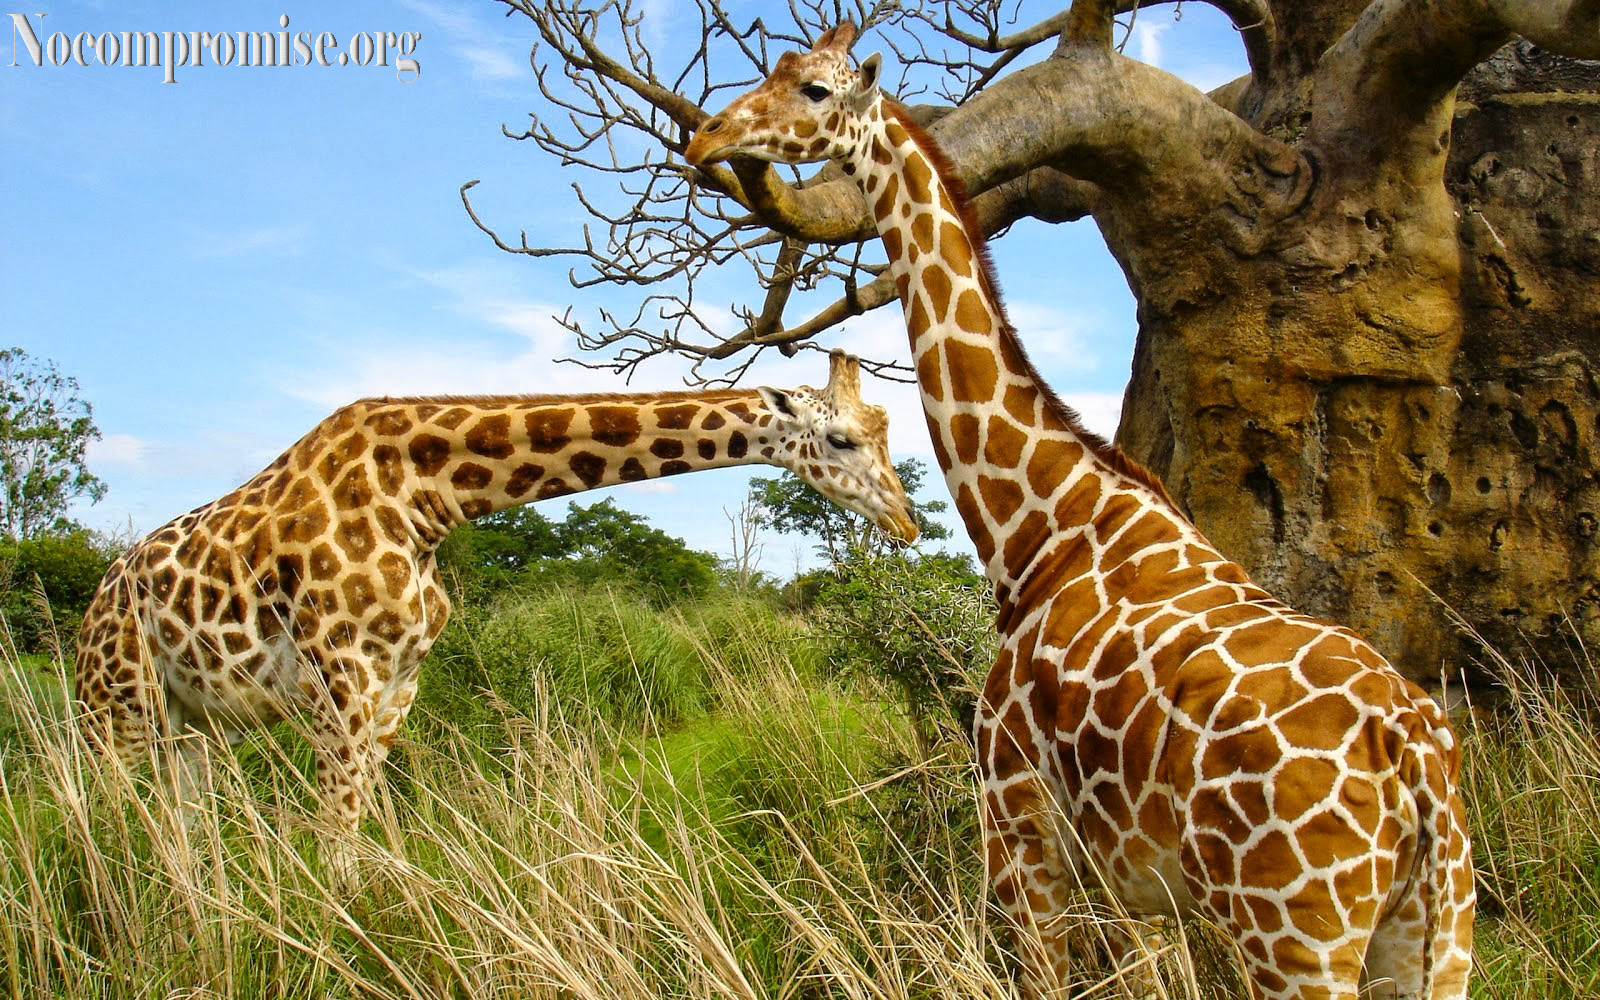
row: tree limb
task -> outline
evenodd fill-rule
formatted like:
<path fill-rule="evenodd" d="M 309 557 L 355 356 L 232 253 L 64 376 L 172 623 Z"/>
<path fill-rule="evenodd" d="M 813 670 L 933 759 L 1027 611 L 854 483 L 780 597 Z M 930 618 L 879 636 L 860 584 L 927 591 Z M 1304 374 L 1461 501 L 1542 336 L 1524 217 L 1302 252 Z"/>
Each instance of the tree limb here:
<path fill-rule="evenodd" d="M 1063 31 L 1063 44 L 1078 44 L 1108 50 L 1112 44 L 1112 32 L 1117 5 L 1116 0 L 1073 0 L 1067 14 L 1066 24 Z"/>
<path fill-rule="evenodd" d="M 1486 4 L 1512 32 L 1519 34 L 1543 48 L 1568 57 L 1591 60 L 1600 58 L 1600 0 L 1485 0 Z"/>
<path fill-rule="evenodd" d="M 1408 143 L 1428 164 L 1445 154 L 1437 138 L 1448 126 L 1452 95 L 1461 78 L 1517 33 L 1555 52 L 1578 58 L 1600 58 L 1600 0 L 1374 0 L 1345 34 L 1328 51 L 1317 68 L 1312 127 L 1307 138 L 1344 160 L 1406 160 L 1396 152 L 1396 143 Z"/>

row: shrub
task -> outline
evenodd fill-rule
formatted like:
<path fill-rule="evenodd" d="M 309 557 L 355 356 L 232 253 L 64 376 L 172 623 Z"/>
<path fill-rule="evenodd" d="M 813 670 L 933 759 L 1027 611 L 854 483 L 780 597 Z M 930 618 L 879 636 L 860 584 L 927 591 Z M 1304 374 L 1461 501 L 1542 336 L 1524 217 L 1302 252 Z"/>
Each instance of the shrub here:
<path fill-rule="evenodd" d="M 903 692 L 911 718 L 929 743 L 937 730 L 951 725 L 970 737 L 976 699 L 996 653 L 995 608 L 986 583 L 973 572 L 967 559 L 940 552 L 908 557 L 897 555 L 866 558 L 842 566 L 818 589 L 811 621 L 828 648 L 828 660 L 836 669 L 889 680 Z"/>
<path fill-rule="evenodd" d="M 67 531 L 19 540 L 0 538 L 0 609 L 19 653 L 54 654 L 57 640 L 69 656 L 83 616 L 101 578 L 114 558 L 115 543 L 85 528 L 74 527 Z M 40 605 L 41 590 L 49 609 Z"/>

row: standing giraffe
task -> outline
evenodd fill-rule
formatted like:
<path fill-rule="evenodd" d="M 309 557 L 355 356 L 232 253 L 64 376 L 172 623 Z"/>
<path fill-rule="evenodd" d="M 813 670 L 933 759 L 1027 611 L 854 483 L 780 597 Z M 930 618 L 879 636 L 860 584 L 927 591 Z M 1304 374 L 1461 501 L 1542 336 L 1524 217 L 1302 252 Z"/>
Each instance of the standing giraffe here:
<path fill-rule="evenodd" d="M 1268 596 L 1199 535 L 1149 473 L 1087 431 L 1032 370 L 1006 317 L 965 190 L 930 138 L 878 90 L 879 55 L 850 68 L 853 24 L 823 35 L 808 54 L 785 53 L 767 81 L 703 124 L 685 151 L 694 166 L 741 154 L 789 164 L 834 159 L 857 183 L 876 220 L 904 310 L 926 418 L 950 491 L 997 596 L 1001 651 L 984 687 L 976 727 L 987 866 L 996 896 L 1015 926 L 1034 993 L 1068 982 L 1067 904 L 1080 879 L 1093 879 L 1138 914 L 1201 916 L 1233 938 L 1255 996 L 1276 998 L 1465 997 L 1475 893 L 1453 735 L 1436 705 L 1356 635 L 1295 612 Z"/>
<path fill-rule="evenodd" d="M 919 531 L 888 454 L 886 412 L 860 400 L 858 361 L 835 351 L 828 386 L 640 395 L 451 397 L 364 400 L 337 410 L 243 487 L 156 530 L 110 566 L 86 614 L 78 644 L 75 689 L 87 738 L 131 764 L 147 756 L 156 738 L 200 730 L 234 745 L 248 731 L 290 714 L 311 715 L 319 793 L 337 827 L 355 829 L 364 799 L 415 696 L 419 667 L 451 610 L 433 556 L 452 528 L 500 509 L 616 484 L 724 466 L 763 463 L 786 467 L 833 501 L 909 542 Z M 181 739 L 171 753 L 186 791 L 200 742 Z"/>

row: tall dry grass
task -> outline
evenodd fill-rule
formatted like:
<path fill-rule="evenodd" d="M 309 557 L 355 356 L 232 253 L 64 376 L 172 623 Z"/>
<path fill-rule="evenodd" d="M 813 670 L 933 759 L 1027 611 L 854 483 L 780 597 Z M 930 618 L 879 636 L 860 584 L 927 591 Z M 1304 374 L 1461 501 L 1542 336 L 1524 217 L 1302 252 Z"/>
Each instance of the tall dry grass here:
<path fill-rule="evenodd" d="M 303 740 L 281 727 L 235 753 L 214 753 L 200 800 L 184 808 L 151 769 L 131 773 L 88 752 L 66 720 L 59 666 L 0 654 L 0 991 L 15 997 L 525 997 L 630 998 L 843 997 L 882 1000 L 1008 996 L 1013 962 L 997 932 L 975 852 L 969 755 L 958 738 L 929 744 L 895 707 L 897 695 L 827 675 L 802 632 L 758 608 L 734 616 L 663 613 L 652 623 L 595 627 L 614 638 L 584 646 L 564 679 L 530 664 L 514 706 L 483 690 L 452 690 L 413 724 L 363 830 L 349 847 L 359 860 L 354 884 L 341 883 L 322 862 Z M 1465 768 L 1483 898 L 1476 997 L 1600 996 L 1600 749 L 1593 691 L 1557 695 L 1504 664 L 1510 705 L 1464 728 Z M 1161 965 L 1171 997 L 1237 996 L 1226 952 L 1199 927 L 1187 927 Z M 571 676 L 613 678 L 629 671 L 700 692 L 660 691 L 661 705 L 688 707 L 675 716 L 647 701 L 612 710 L 583 703 Z M 516 609 L 536 632 L 572 615 L 604 612 L 556 594 L 554 607 Z M 1107 970 L 1087 964 L 1075 996 L 1118 996 Z M 1089 940 L 1121 918 L 1089 899 L 1080 915 Z"/>

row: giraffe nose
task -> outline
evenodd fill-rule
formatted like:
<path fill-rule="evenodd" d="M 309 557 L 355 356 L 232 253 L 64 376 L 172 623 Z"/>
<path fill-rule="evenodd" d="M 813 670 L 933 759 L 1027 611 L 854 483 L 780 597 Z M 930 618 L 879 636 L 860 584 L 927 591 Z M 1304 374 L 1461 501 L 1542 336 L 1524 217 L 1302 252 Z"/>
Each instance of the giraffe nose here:
<path fill-rule="evenodd" d="M 724 127 L 729 120 L 721 114 L 706 121 L 691 138 L 684 154 L 686 160 L 690 165 L 699 167 L 722 157 L 727 147 L 721 140 L 717 133 L 724 133 Z"/>

